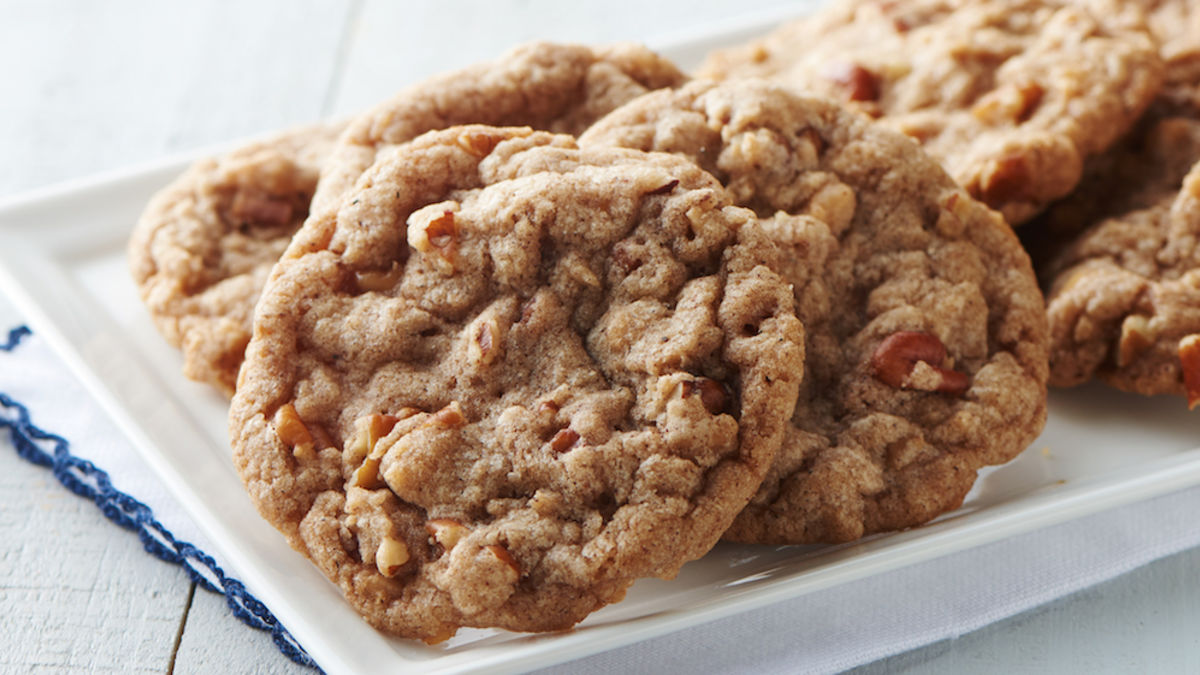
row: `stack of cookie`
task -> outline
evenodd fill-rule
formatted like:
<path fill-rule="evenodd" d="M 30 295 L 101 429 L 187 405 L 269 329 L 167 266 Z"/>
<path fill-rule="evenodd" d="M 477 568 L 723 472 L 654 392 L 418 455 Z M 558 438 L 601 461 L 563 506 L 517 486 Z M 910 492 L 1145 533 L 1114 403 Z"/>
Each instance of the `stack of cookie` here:
<path fill-rule="evenodd" d="M 567 629 L 647 575 L 670 578 L 722 538 L 749 543 L 835 543 L 921 524 L 960 505 L 981 467 L 1010 461 L 1036 437 L 1044 423 L 1052 334 L 1030 259 L 1011 228 L 1110 215 L 1064 204 L 1038 215 L 1084 180 L 1111 192 L 1112 209 L 1144 208 L 1141 196 L 1119 197 L 1125 159 L 1105 152 L 1135 122 L 1162 88 L 1162 59 L 1139 5 L 1011 0 L 842 2 L 744 48 L 713 54 L 694 82 L 646 48 L 537 44 L 412 87 L 344 124 L 296 131 L 196 165 L 151 201 L 130 242 L 131 266 L 156 324 L 184 353 L 185 373 L 232 395 L 230 426 L 235 463 L 259 512 L 330 578 L 370 623 L 393 635 L 438 642 L 465 626 L 541 631 Z M 1131 302 L 1152 312 L 1136 325 L 1132 361 L 1158 354 L 1172 337 L 1157 287 L 1146 284 Z M 1053 269 L 1097 268 L 1083 258 L 1104 245 L 1079 243 Z M 1163 249 L 1179 253 L 1156 273 L 1188 278 L 1181 234 Z M 1075 322 L 1101 332 L 1092 301 L 1075 299 Z M 1165 208 L 1180 230 L 1187 208 Z"/>

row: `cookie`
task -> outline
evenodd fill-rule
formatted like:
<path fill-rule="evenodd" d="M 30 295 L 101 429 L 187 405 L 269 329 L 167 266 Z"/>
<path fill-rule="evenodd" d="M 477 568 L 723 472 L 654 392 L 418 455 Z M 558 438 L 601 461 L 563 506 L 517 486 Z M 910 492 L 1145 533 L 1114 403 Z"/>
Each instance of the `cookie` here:
<path fill-rule="evenodd" d="M 244 349 L 249 340 L 253 308 L 271 268 L 308 214 L 320 167 L 341 127 L 338 123 L 298 128 L 239 148 L 222 157 L 200 160 L 152 198 L 141 216 L 130 239 L 127 255 L 133 278 L 157 328 L 170 344 L 183 350 L 183 373 L 191 379 L 206 382 L 231 396 Z"/>
<path fill-rule="evenodd" d="M 540 43 L 516 48 L 498 60 L 429 79 L 407 89 L 356 118 L 336 144 L 338 125 L 299 131 L 237 151 L 226 158 L 203 161 L 163 191 L 149 205 L 128 245 L 134 277 L 158 327 L 172 345 L 183 348 L 185 376 L 209 383 L 231 396 L 250 330 L 254 306 L 265 278 L 307 214 L 329 201 L 333 206 L 382 149 L 407 141 L 427 131 L 465 123 L 513 124 L 576 133 L 615 107 L 651 89 L 679 84 L 685 78 L 674 65 L 643 47 L 629 44 L 598 48 Z"/>
<path fill-rule="evenodd" d="M 425 132 L 461 124 L 513 125 L 577 135 L 606 113 L 648 91 L 678 86 L 687 79 L 676 66 L 643 46 L 629 43 L 599 47 L 541 42 L 519 46 L 493 62 L 480 63 L 455 72 L 437 76 L 405 89 L 356 118 L 339 142 L 328 165 L 323 172 L 314 210 L 328 199 L 336 210 L 339 200 L 382 151 L 408 141 Z"/>
<path fill-rule="evenodd" d="M 697 75 L 712 78 L 769 77 L 813 93 L 831 96 L 918 140 L 971 195 L 1000 211 L 1013 225 L 1024 223 L 1052 201 L 1069 193 L 1079 180 L 1085 160 L 1102 151 L 1127 130 L 1158 91 L 1163 67 L 1137 6 L 1111 0 L 1070 1 L 1062 0 L 852 0 L 833 4 L 814 15 L 786 25 L 754 43 L 711 54 Z"/>
<path fill-rule="evenodd" d="M 1050 213 L 1066 228 L 1097 221 L 1058 252 L 1041 268 L 1048 287 L 1047 308 L 1051 332 L 1051 385 L 1072 386 L 1096 377 L 1119 389 L 1144 394 L 1186 394 L 1190 408 L 1200 402 L 1200 254 L 1195 243 L 1200 232 L 1200 110 L 1189 116 L 1157 116 L 1147 121 L 1143 131 L 1109 156 L 1106 172 L 1094 174 L 1081 192 Z"/>
<path fill-rule="evenodd" d="M 777 460 L 754 498 L 725 535 L 731 540 L 765 543 L 839 542 L 920 524 L 960 505 L 980 467 L 1009 461 L 1037 436 L 1046 418 L 1047 332 L 1043 303 L 1026 254 L 999 215 L 969 197 L 914 141 L 822 99 L 810 98 L 764 81 L 734 80 L 721 84 L 696 82 L 676 91 L 646 95 L 614 112 L 580 137 L 581 146 L 612 145 L 684 154 L 717 176 L 739 203 L 755 210 L 784 255 L 767 263 L 794 287 L 794 308 L 806 331 L 805 369 L 799 399 Z"/>
<path fill-rule="evenodd" d="M 705 553 L 758 487 L 782 439 L 803 371 L 803 329 L 794 314 L 788 284 L 755 261 L 776 254 L 749 210 L 733 207 L 717 181 L 684 158 L 609 148 L 578 150 L 570 135 L 475 126 L 432 132 L 381 154 L 334 215 L 309 218 L 280 262 L 263 294 L 230 416 L 235 463 L 258 510 L 329 577 L 370 624 L 392 634 L 438 642 L 463 625 L 537 631 L 566 629 L 598 607 L 619 600 L 634 579 L 648 575 L 672 577 L 683 563 Z"/>
<path fill-rule="evenodd" d="M 1166 66 L 1166 82 L 1168 87 L 1173 84 L 1183 84 L 1193 89 L 1198 79 L 1189 75 L 1200 65 L 1200 3 L 1196 0 L 1136 0 L 1133 4 L 1144 10 L 1151 33 L 1160 44 L 1160 51 Z"/>

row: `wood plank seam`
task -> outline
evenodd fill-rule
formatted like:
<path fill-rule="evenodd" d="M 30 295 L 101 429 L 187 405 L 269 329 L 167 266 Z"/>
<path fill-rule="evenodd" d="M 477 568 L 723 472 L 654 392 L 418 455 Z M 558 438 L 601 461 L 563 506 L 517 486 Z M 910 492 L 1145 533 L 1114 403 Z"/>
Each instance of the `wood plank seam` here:
<path fill-rule="evenodd" d="M 180 648 L 190 612 L 195 596 L 197 585 L 194 581 L 189 583 L 189 588 L 187 600 L 180 619 L 179 625 L 174 638 L 167 670 L 167 675 L 173 675 L 175 668 L 177 656 Z"/>

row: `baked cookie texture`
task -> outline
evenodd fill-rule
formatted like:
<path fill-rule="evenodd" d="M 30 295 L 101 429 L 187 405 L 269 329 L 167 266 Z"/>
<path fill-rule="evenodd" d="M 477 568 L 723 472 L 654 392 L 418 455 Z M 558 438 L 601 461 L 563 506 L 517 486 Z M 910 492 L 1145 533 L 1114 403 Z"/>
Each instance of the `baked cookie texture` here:
<path fill-rule="evenodd" d="M 127 255 L 134 281 L 157 328 L 172 346 L 183 349 L 183 372 L 189 378 L 210 384 L 231 397 L 244 350 L 249 340 L 254 305 L 271 268 L 306 217 L 318 180 L 319 168 L 343 125 L 333 123 L 298 128 L 243 146 L 222 157 L 200 160 L 152 198 L 141 216 L 130 239 Z"/>
<path fill-rule="evenodd" d="M 753 494 L 774 458 L 798 394 L 805 342 L 786 281 L 756 261 L 783 256 L 750 211 L 732 206 L 721 184 L 685 158 L 613 148 L 577 149 L 573 137 L 523 129 L 471 126 L 434 132 L 382 153 L 334 213 L 310 218 L 283 256 L 263 295 L 230 415 L 235 463 L 257 508 L 328 576 L 372 625 L 396 635 L 439 641 L 463 625 L 529 631 L 566 629 L 603 604 L 617 601 L 638 576 L 673 577 L 683 562 L 705 554 Z"/>
<path fill-rule="evenodd" d="M 1163 67 L 1139 6 L 1114 0 L 854 0 L 832 3 L 818 13 L 786 25 L 767 36 L 743 46 L 712 53 L 697 76 L 718 79 L 766 76 L 814 94 L 831 96 L 916 139 L 973 196 L 1001 212 L 1012 225 L 1024 223 L 1052 201 L 1067 195 L 1079 180 L 1086 159 L 1102 151 L 1129 128 L 1159 89 Z"/>
<path fill-rule="evenodd" d="M 1137 393 L 1186 395 L 1192 407 L 1200 398 L 1200 365 L 1192 354 L 1193 337 L 1200 332 L 1199 294 L 1196 289 L 1200 263 L 1193 241 L 1200 226 L 1195 204 L 1200 156 L 1200 24 L 1200 3 L 1184 0 L 1150 0 L 1134 3 L 1147 12 L 1151 29 L 1159 41 L 1166 68 L 1165 84 L 1136 128 L 1111 149 L 1091 162 L 1077 191 L 1048 210 L 1039 222 L 1038 235 L 1026 240 L 1047 291 L 1047 307 L 1051 332 L 1051 385 L 1071 387 L 1096 377 L 1120 389 Z"/>
<path fill-rule="evenodd" d="M 736 202 L 755 209 L 782 254 L 767 263 L 793 286 L 795 311 L 806 331 L 805 369 L 798 402 L 778 457 L 756 495 L 724 536 L 737 541 L 767 543 L 839 542 L 922 523 L 960 505 L 981 466 L 1004 463 L 1025 448 L 1040 432 L 1046 415 L 1047 330 L 1043 304 L 1027 255 L 1000 216 L 971 198 L 911 140 L 825 100 L 806 97 L 765 81 L 733 80 L 720 84 L 697 81 L 678 90 L 647 95 L 615 111 L 579 138 L 582 147 L 615 146 L 676 153 L 692 158 L 727 186 Z"/>
<path fill-rule="evenodd" d="M 1093 173 L 1080 193 L 1048 214 L 1065 230 L 1094 223 L 1051 256 L 1040 272 L 1047 283 L 1047 308 L 1051 331 L 1051 385 L 1072 386 L 1096 377 L 1120 389 L 1143 394 L 1185 394 L 1191 407 L 1200 401 L 1200 252 L 1197 248 L 1200 220 L 1200 109 L 1186 117 L 1175 114 L 1156 115 L 1146 121 L 1139 133 L 1106 159 L 1105 170 Z"/>
<path fill-rule="evenodd" d="M 1166 66 L 1166 84 L 1180 83 L 1194 88 L 1197 79 L 1188 77 L 1189 70 L 1194 72 L 1200 58 L 1200 0 L 1136 0 L 1132 3 L 1145 12 L 1151 33 L 1160 44 L 1160 51 Z"/>
<path fill-rule="evenodd" d="M 614 108 L 651 89 L 679 85 L 685 77 L 674 65 L 643 47 L 629 43 L 602 48 L 538 43 L 516 48 L 498 60 L 431 78 L 408 89 L 352 120 L 341 139 L 334 142 L 344 125 L 305 128 L 236 151 L 227 157 L 201 161 L 155 197 L 142 217 L 128 247 L 133 276 L 159 329 L 171 344 L 184 350 L 184 375 L 211 384 L 231 397 L 250 331 L 255 302 L 269 271 L 307 215 L 327 201 L 336 211 L 338 200 L 383 149 L 408 141 L 426 131 L 467 123 L 510 124 L 575 133 Z"/>
<path fill-rule="evenodd" d="M 682 84 L 687 78 L 675 65 L 641 45 L 626 43 L 600 47 L 539 42 L 519 46 L 492 62 L 485 62 L 432 78 L 405 89 L 357 117 L 339 141 L 322 176 L 314 212 L 328 199 L 335 210 L 341 197 L 382 152 L 426 132 L 462 124 L 513 125 L 575 135 L 612 110 L 644 93 Z"/>

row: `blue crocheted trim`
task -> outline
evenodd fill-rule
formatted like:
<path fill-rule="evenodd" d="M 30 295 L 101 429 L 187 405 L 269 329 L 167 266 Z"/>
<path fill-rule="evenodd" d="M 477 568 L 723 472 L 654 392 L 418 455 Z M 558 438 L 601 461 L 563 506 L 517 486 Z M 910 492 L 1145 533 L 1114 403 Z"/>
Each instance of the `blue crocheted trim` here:
<path fill-rule="evenodd" d="M 31 335 L 33 333 L 27 326 L 21 325 L 10 330 L 8 334 L 7 341 L 0 345 L 0 350 L 6 351 L 10 351 L 18 345 L 24 337 Z"/>
<path fill-rule="evenodd" d="M 0 429 L 7 428 L 19 456 L 32 463 L 50 468 L 59 482 L 76 495 L 93 500 L 107 518 L 122 528 L 136 532 L 146 551 L 166 562 L 182 566 L 193 582 L 210 591 L 224 595 L 233 614 L 251 627 L 269 632 L 280 651 L 294 662 L 320 670 L 317 665 L 264 605 L 247 591 L 241 582 L 227 576 L 211 557 L 188 542 L 179 541 L 157 520 L 149 507 L 131 496 L 114 489 L 107 473 L 88 461 L 71 454 L 69 442 L 32 424 L 28 409 L 0 391 Z M 0 350 L 11 351 L 31 332 L 25 325 L 9 331 L 8 341 L 0 345 Z M 15 411 L 15 419 L 8 418 Z"/>

